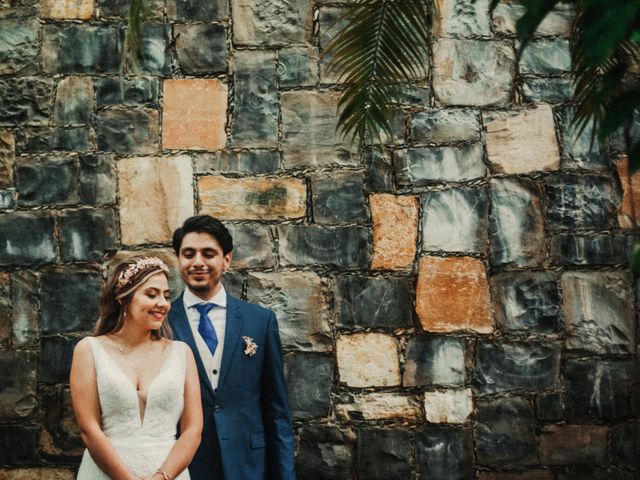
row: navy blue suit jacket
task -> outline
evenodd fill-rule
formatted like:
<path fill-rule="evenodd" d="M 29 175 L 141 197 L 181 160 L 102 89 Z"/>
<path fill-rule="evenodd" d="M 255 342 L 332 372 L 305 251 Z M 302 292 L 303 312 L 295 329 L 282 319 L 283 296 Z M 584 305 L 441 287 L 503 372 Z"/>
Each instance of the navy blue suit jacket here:
<path fill-rule="evenodd" d="M 225 339 L 218 386 L 215 393 L 204 369 L 186 314 L 182 295 L 173 302 L 169 315 L 169 321 L 176 339 L 187 343 L 193 351 L 199 372 L 204 422 L 201 444 L 189 468 L 191 480 L 222 480 L 221 470 L 224 480 L 259 479 L 295 480 L 294 460 L 295 442 L 283 369 L 282 350 L 276 317 L 272 311 L 253 304 L 240 301 L 228 295 Z M 243 336 L 251 337 L 258 348 L 253 357 L 244 353 L 246 346 Z"/>

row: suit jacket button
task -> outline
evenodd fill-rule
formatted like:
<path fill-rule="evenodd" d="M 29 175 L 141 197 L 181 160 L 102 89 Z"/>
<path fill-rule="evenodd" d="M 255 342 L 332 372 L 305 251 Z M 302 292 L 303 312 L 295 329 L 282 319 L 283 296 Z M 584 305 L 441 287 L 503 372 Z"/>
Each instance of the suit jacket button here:
<path fill-rule="evenodd" d="M 222 408 L 218 405 L 217 404 L 214 408 L 215 413 L 216 412 L 219 412 L 221 409 Z"/>

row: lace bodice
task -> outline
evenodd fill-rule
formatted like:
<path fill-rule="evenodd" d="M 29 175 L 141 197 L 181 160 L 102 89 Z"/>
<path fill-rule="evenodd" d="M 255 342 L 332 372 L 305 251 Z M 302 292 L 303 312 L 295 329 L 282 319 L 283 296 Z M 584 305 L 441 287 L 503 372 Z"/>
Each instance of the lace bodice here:
<path fill-rule="evenodd" d="M 153 474 L 161 465 L 175 442 L 177 426 L 183 412 L 186 359 L 185 344 L 181 342 L 173 342 L 161 368 L 149 385 L 147 392 L 146 405 L 141 413 L 136 387 L 106 350 L 98 338 L 89 337 L 94 360 L 101 413 L 102 429 L 125 463 L 134 474 L 140 476 Z M 108 479 L 93 462 L 86 451 L 77 479 Z M 189 479 L 188 475 L 185 471 L 178 479 Z"/>

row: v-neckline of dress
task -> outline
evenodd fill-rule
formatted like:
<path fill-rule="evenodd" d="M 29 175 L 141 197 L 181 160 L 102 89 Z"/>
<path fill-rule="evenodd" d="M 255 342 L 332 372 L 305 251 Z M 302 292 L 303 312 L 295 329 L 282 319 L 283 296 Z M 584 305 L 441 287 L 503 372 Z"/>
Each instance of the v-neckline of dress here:
<path fill-rule="evenodd" d="M 140 428 L 144 428 L 144 421 L 146 417 L 147 410 L 150 403 L 151 390 L 157 378 L 161 375 L 167 364 L 169 357 L 173 354 L 172 350 L 174 346 L 174 341 L 169 344 L 170 351 L 166 355 L 160 368 L 147 387 L 147 392 L 144 410 L 141 414 L 139 406 L 140 402 L 139 391 L 124 371 L 120 365 L 106 349 L 102 342 L 96 338 L 97 342 L 104 353 L 108 357 L 110 361 L 114 363 L 118 371 L 124 378 L 126 382 L 131 388 L 138 404 L 138 417 Z"/>

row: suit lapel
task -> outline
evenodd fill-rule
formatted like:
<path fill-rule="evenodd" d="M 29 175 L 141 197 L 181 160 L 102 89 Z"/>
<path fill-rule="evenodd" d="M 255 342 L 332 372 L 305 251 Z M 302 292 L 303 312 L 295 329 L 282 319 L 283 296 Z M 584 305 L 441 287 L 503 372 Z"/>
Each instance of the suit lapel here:
<path fill-rule="evenodd" d="M 235 356 L 235 352 L 241 342 L 240 338 L 244 322 L 244 316 L 238 310 L 239 302 L 227 293 L 227 309 L 225 333 L 224 347 L 221 364 L 221 376 L 219 382 L 218 389 L 224 385 L 225 381 L 228 376 L 230 367 Z"/>
<path fill-rule="evenodd" d="M 171 324 L 178 338 L 188 344 L 192 350 L 195 358 L 199 374 L 201 380 L 201 384 L 205 385 L 211 394 L 214 395 L 213 389 L 198 350 L 188 319 L 184 306 L 183 293 L 173 302 L 170 314 L 172 318 Z"/>

